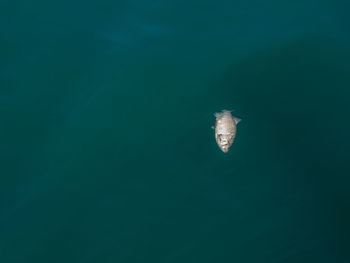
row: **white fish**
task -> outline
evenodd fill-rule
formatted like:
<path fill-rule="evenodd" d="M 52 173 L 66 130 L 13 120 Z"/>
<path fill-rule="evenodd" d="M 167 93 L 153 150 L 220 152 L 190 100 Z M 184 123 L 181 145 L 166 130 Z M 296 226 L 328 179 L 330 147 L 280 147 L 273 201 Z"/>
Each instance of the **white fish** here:
<path fill-rule="evenodd" d="M 241 120 L 242 119 L 232 116 L 231 111 L 224 110 L 221 112 L 213 114 L 216 118 L 215 129 L 215 138 L 218 145 L 221 150 L 225 153 L 226 153 L 230 150 L 229 149 L 233 143 L 236 135 L 236 129 L 237 125 Z"/>

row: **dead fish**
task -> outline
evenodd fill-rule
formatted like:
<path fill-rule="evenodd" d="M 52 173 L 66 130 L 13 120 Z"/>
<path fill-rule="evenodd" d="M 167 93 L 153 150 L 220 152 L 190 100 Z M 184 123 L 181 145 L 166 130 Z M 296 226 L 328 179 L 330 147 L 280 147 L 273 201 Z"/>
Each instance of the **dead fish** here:
<path fill-rule="evenodd" d="M 232 116 L 231 111 L 225 110 L 221 111 L 223 112 L 215 113 L 214 116 L 216 117 L 216 121 L 214 129 L 215 129 L 215 138 L 218 145 L 221 150 L 226 154 L 229 150 L 234 141 L 236 134 L 236 129 L 237 125 L 241 120 L 242 119 Z"/>

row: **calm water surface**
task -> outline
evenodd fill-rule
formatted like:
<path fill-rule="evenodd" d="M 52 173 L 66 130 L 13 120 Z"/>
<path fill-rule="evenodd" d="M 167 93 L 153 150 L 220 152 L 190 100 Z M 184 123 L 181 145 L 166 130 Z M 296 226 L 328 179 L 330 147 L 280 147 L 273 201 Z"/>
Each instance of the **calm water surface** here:
<path fill-rule="evenodd" d="M 349 2 L 343 1 L 203 1 L 45 1 L 1 0 L 0 5 L 0 168 L 0 263 L 25 262 L 200 262 L 350 262 L 349 128 L 350 64 Z M 236 141 L 228 154 L 222 153 L 216 145 L 211 127 L 215 120 L 213 112 L 231 108 L 243 120 L 238 126 Z"/>

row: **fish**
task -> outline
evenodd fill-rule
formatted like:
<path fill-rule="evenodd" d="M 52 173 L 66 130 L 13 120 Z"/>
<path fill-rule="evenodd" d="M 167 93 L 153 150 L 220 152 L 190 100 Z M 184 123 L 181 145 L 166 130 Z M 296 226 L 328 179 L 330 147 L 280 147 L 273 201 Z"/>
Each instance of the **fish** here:
<path fill-rule="evenodd" d="M 232 145 L 236 137 L 237 125 L 242 119 L 234 116 L 232 116 L 231 111 L 225 110 L 220 111 L 222 112 L 218 112 L 213 115 L 217 118 L 216 119 L 215 127 L 213 127 L 215 131 L 215 137 L 217 144 L 221 150 L 225 153 L 227 153 Z"/>

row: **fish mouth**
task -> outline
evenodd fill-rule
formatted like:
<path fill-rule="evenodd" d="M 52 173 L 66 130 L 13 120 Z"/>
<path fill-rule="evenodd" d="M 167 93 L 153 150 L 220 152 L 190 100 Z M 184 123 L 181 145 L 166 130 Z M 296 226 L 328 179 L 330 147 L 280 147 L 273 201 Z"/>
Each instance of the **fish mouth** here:
<path fill-rule="evenodd" d="M 220 147 L 223 152 L 227 153 L 229 150 L 229 149 L 228 145 L 225 145 Z"/>

